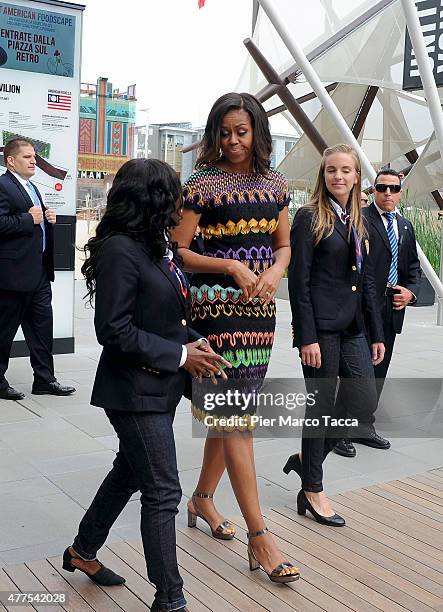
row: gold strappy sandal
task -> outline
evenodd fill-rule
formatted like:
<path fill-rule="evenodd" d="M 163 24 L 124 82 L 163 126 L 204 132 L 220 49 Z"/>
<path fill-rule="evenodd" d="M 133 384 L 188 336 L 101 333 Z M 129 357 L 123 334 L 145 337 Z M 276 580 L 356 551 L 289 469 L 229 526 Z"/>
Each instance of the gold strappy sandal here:
<path fill-rule="evenodd" d="M 289 562 L 285 562 L 278 565 L 270 574 L 266 573 L 271 581 L 277 583 L 288 583 L 300 579 L 300 573 L 299 569 Z M 255 556 L 250 539 L 269 533 L 267 526 L 261 530 L 251 533 L 247 533 L 248 541 L 248 553 L 250 570 L 253 571 L 260 568 L 260 564 Z M 283 571 L 288 569 L 292 570 L 289 574 L 283 573 Z"/>
<path fill-rule="evenodd" d="M 210 528 L 214 538 L 224 540 L 232 540 L 236 533 L 234 528 L 230 522 L 226 520 L 221 523 L 214 531 L 205 517 L 200 513 L 197 510 L 194 505 L 195 513 L 188 509 L 188 527 L 195 527 L 197 522 L 197 517 L 200 518 L 206 522 Z M 192 496 L 194 498 L 209 499 L 213 499 L 213 494 L 194 492 Z"/>

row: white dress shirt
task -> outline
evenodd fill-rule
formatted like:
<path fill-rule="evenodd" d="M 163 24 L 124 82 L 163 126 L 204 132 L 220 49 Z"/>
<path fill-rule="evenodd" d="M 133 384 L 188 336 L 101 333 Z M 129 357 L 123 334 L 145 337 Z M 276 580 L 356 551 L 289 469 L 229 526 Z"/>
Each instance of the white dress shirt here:
<path fill-rule="evenodd" d="M 347 212 L 337 203 L 333 199 L 329 198 L 329 201 L 333 207 L 337 214 L 340 220 L 343 224 L 344 225 L 346 225 L 346 221 L 342 218 L 342 214 Z"/>
<path fill-rule="evenodd" d="M 398 210 L 396 207 L 393 211 L 389 211 L 395 213 L 395 216 L 393 222 L 393 227 L 395 235 L 398 241 L 399 236 L 398 227 L 398 223 L 397 218 Z M 386 229 L 387 231 L 388 224 L 388 220 L 383 213 L 387 212 L 378 207 L 375 201 L 374 200 L 374 205 L 381 217 L 383 222 Z"/>
<path fill-rule="evenodd" d="M 42 207 L 39 197 L 35 188 L 29 186 L 30 179 L 26 179 L 21 176 L 13 171 L 9 170 L 13 175 L 21 184 L 28 194 L 34 206 L 38 206 Z M 45 223 L 44 218 L 40 225 L 43 235 L 43 251 L 45 250 L 46 242 Z M 34 199 L 36 196 L 38 200 L 38 204 Z"/>
<path fill-rule="evenodd" d="M 398 220 L 397 216 L 399 212 L 397 208 L 393 209 L 395 210 L 389 212 L 395 212 L 395 216 L 393 222 L 393 228 L 398 241 L 399 236 L 398 227 Z M 384 216 L 384 212 L 387 212 L 378 207 L 374 200 L 374 205 L 381 217 L 383 222 L 386 229 L 387 230 L 388 223 L 388 219 Z M 411 292 L 412 298 L 409 304 L 414 304 L 417 299 L 416 295 Z"/>
<path fill-rule="evenodd" d="M 21 176 L 18 174 L 10 170 L 11 174 L 17 179 L 27 192 L 33 203 L 33 194 L 27 184 L 30 180 L 31 179 L 26 179 Z"/>

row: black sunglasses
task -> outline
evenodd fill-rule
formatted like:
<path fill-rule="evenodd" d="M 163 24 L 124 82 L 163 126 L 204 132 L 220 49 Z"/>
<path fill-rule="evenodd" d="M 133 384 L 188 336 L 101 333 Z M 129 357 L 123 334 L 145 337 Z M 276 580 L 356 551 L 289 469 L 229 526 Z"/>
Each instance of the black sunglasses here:
<path fill-rule="evenodd" d="M 375 190 L 380 193 L 385 193 L 388 188 L 389 188 L 391 193 L 399 193 L 401 189 L 401 185 L 399 184 L 376 184 L 375 186 Z"/>

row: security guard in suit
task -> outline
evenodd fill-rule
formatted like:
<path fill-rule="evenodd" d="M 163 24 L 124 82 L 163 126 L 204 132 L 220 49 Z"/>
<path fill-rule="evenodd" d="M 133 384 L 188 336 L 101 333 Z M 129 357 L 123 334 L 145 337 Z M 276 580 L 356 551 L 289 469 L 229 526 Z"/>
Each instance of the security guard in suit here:
<path fill-rule="evenodd" d="M 385 355 L 383 361 L 374 367 L 377 386 L 378 400 L 381 394 L 391 360 L 396 337 L 402 331 L 406 307 L 416 302 L 420 285 L 421 271 L 416 245 L 416 240 L 413 226 L 409 220 L 400 215 L 397 207 L 401 197 L 401 176 L 394 169 L 384 169 L 377 174 L 374 186 L 374 202 L 363 211 L 368 226 L 375 281 L 377 304 L 382 316 L 385 345 Z M 353 457 L 356 453 L 355 448 L 350 440 L 341 439 L 333 450 L 343 456 Z M 385 449 L 390 448 L 390 442 L 377 434 L 362 442 L 374 448 Z"/>
<path fill-rule="evenodd" d="M 31 364 L 34 373 L 33 394 L 70 395 L 76 390 L 72 387 L 62 385 L 55 379 L 52 353 L 53 325 L 51 282 L 54 278 L 53 226 L 56 222 L 56 212 L 45 207 L 37 186 L 30 180 L 36 170 L 36 157 L 32 142 L 22 138 L 14 138 L 5 145 L 3 153 L 7 170 L 0 178 L 0 399 L 21 400 L 25 395 L 10 386 L 5 376 L 8 366 L 13 339 L 21 325 L 29 350 Z"/>

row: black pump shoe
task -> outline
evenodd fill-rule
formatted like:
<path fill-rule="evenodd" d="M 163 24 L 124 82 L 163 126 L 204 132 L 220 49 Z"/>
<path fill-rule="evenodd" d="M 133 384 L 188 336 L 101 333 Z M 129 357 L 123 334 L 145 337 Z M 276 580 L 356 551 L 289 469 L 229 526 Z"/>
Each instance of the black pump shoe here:
<path fill-rule="evenodd" d="M 288 459 L 284 467 L 283 468 L 283 472 L 288 475 L 292 471 L 296 472 L 301 479 L 302 475 L 302 468 L 301 463 L 300 456 L 297 452 L 297 454 L 291 455 Z"/>
<path fill-rule="evenodd" d="M 126 580 L 108 568 L 107 568 L 97 560 L 101 567 L 95 574 L 90 574 L 72 564 L 72 559 L 76 559 L 69 551 L 69 547 L 64 551 L 63 558 L 63 569 L 70 572 L 74 572 L 77 569 L 87 575 L 93 582 L 102 586 L 115 586 L 124 584 Z"/>
<path fill-rule="evenodd" d="M 323 524 L 330 526 L 334 526 L 339 527 L 345 526 L 345 521 L 339 514 L 334 514 L 333 516 L 327 517 L 321 515 L 314 509 L 309 501 L 306 496 L 304 491 L 300 490 L 297 497 L 297 511 L 299 515 L 305 515 L 307 509 L 317 522 Z"/>

